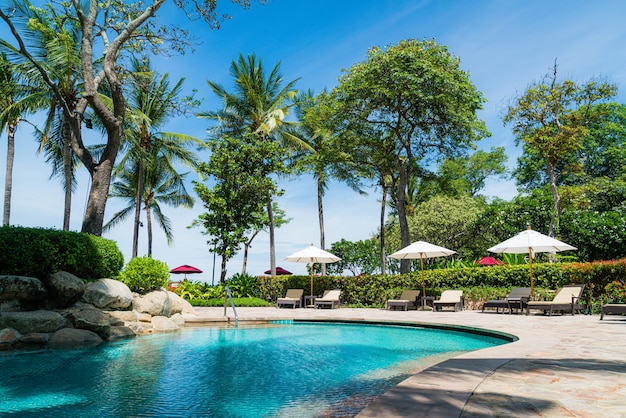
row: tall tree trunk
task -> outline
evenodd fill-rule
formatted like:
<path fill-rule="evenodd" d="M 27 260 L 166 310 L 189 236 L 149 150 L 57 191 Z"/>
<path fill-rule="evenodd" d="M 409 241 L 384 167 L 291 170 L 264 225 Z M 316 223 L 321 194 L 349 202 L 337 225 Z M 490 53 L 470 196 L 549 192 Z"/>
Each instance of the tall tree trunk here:
<path fill-rule="evenodd" d="M 386 265 L 385 242 L 385 216 L 387 196 L 387 188 L 383 186 L 383 190 L 381 206 L 380 227 L 380 231 L 379 235 L 380 239 L 381 268 L 381 273 L 382 275 L 386 274 Z"/>
<path fill-rule="evenodd" d="M 274 222 L 272 204 L 272 200 L 270 196 L 267 205 L 267 209 L 269 224 L 270 251 L 270 268 L 272 276 L 276 276 L 276 267 L 275 244 L 275 227 Z"/>
<path fill-rule="evenodd" d="M 396 201 L 401 238 L 402 249 L 410 244 L 410 237 L 406 209 L 406 193 L 408 182 L 408 171 L 404 164 L 401 161 L 398 165 L 398 179 L 396 193 Z M 410 260 L 406 259 L 401 259 L 400 272 L 403 274 L 409 273 L 410 265 Z"/>
<path fill-rule="evenodd" d="M 91 174 L 92 183 L 90 189 L 81 232 L 88 233 L 101 237 L 104 220 L 104 216 L 105 208 L 108 196 L 114 161 L 114 159 L 108 160 L 104 160 L 99 164 L 93 167 Z"/>
<path fill-rule="evenodd" d="M 152 257 L 152 250 L 153 234 L 151 218 L 151 212 L 150 207 L 147 202 L 145 203 L 146 217 L 147 230 L 148 240 L 148 254 L 147 252 L 148 257 Z"/>
<path fill-rule="evenodd" d="M 560 196 L 557 189 L 555 168 L 553 164 L 548 164 L 548 170 L 550 186 L 551 191 L 553 199 L 553 211 L 550 224 L 549 232 L 549 236 L 555 238 L 559 230 L 560 217 L 561 207 L 560 200 Z"/>
<path fill-rule="evenodd" d="M 318 179 L 317 186 L 318 215 L 320 230 L 320 243 L 321 249 L 325 249 L 324 221 L 323 210 L 323 185 L 320 179 Z M 326 263 L 321 263 L 321 275 L 324 276 L 326 275 Z"/>
<path fill-rule="evenodd" d="M 137 183 L 137 187 L 135 199 L 135 212 L 133 228 L 133 239 L 132 256 L 133 258 L 137 257 L 138 253 L 138 242 L 140 222 L 140 217 L 142 200 L 143 196 L 144 183 L 145 172 L 144 167 L 141 161 L 139 161 L 138 164 Z"/>
<path fill-rule="evenodd" d="M 250 246 L 255 237 L 259 234 L 260 230 L 256 230 L 252 235 L 248 241 L 244 243 L 244 253 L 242 267 L 242 275 L 246 275 L 247 265 L 247 260 Z"/>
<path fill-rule="evenodd" d="M 7 155 L 6 166 L 4 200 L 3 221 L 3 225 L 9 225 L 10 223 L 11 202 L 12 190 L 12 176 L 14 160 L 15 146 L 14 148 L 15 135 L 15 131 L 18 121 L 14 123 L 9 123 L 7 126 Z"/>
<path fill-rule="evenodd" d="M 63 229 L 65 231 L 70 231 L 71 208 L 73 183 L 72 178 L 72 148 L 71 150 L 72 138 L 71 119 L 64 118 L 63 125 L 64 123 L 63 134 L 63 159 L 64 181 L 64 206 Z"/>
<path fill-rule="evenodd" d="M 241 274 L 242 276 L 246 274 L 247 264 L 247 260 L 250 242 L 251 241 L 248 241 L 244 243 L 244 252 L 242 266 L 242 270 Z"/>
<path fill-rule="evenodd" d="M 224 284 L 226 280 L 227 268 L 226 270 L 227 261 L 226 257 L 222 256 L 221 259 L 221 264 L 220 283 Z M 226 254 L 226 250 L 224 247 L 222 250 L 222 254 Z"/>

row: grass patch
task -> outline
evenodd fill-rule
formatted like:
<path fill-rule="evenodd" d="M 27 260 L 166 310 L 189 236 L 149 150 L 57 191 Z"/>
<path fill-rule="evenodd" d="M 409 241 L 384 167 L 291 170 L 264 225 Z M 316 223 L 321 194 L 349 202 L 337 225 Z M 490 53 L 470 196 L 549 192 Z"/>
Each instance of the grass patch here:
<path fill-rule="evenodd" d="M 233 301 L 236 307 L 261 307 L 274 306 L 274 305 L 262 299 L 253 297 L 247 297 L 245 298 L 233 298 Z M 212 298 L 210 299 L 194 299 L 189 301 L 192 306 L 205 307 L 224 307 L 224 298 Z M 228 306 L 230 306 L 230 301 L 228 301 Z"/>

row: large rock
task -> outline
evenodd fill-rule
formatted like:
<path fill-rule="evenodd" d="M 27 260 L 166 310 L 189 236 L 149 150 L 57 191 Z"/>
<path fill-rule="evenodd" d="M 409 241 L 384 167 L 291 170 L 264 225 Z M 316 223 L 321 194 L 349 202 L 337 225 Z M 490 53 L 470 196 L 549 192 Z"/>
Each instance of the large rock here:
<path fill-rule="evenodd" d="M 171 314 L 182 313 L 182 314 L 197 315 L 196 311 L 190 303 L 182 298 L 180 296 L 173 292 L 168 291 L 168 294 L 172 302 L 172 309 Z"/>
<path fill-rule="evenodd" d="M 125 323 L 131 323 L 139 321 L 139 314 L 135 311 L 104 311 L 104 313 L 110 317 L 110 318 L 123 321 Z M 110 322 L 113 324 L 113 321 Z"/>
<path fill-rule="evenodd" d="M 102 311 L 95 309 L 83 309 L 73 309 L 69 311 L 72 317 L 75 328 L 89 330 L 95 332 L 103 338 L 108 338 L 111 323 L 108 315 L 104 314 Z"/>
<path fill-rule="evenodd" d="M 136 337 L 135 333 L 130 327 L 122 326 L 112 326 L 110 329 L 108 340 L 113 341 L 123 339 L 127 339 L 131 338 Z"/>
<path fill-rule="evenodd" d="M 0 300 L 14 300 L 27 302 L 40 301 L 46 298 L 47 294 L 47 290 L 41 281 L 35 278 L 23 276 L 5 275 L 0 277 Z"/>
<path fill-rule="evenodd" d="M 52 334 L 48 342 L 48 345 L 53 348 L 60 348 L 84 346 L 95 346 L 100 344 L 104 341 L 99 335 L 92 331 L 80 329 L 64 328 Z"/>
<path fill-rule="evenodd" d="M 18 341 L 20 337 L 20 333 L 16 330 L 12 328 L 5 328 L 0 330 L 0 350 L 6 349 L 10 347 Z"/>
<path fill-rule="evenodd" d="M 155 316 L 151 318 L 152 327 L 155 332 L 173 332 L 181 330 L 170 318 L 163 316 Z"/>
<path fill-rule="evenodd" d="M 82 297 L 85 291 L 85 284 L 81 279 L 70 273 L 62 271 L 49 275 L 45 282 L 49 291 L 50 297 L 55 305 L 60 308 L 68 307 L 79 301 Z"/>
<path fill-rule="evenodd" d="M 154 291 L 144 295 L 135 294 L 133 301 L 133 306 L 135 310 L 141 313 L 147 313 L 153 316 L 164 316 L 169 317 L 172 312 L 172 301 L 169 295 L 169 292 L 160 290 L 161 291 Z"/>
<path fill-rule="evenodd" d="M 21 334 L 54 332 L 66 326 L 67 322 L 65 318 L 57 312 L 42 310 L 27 312 L 6 312 L 0 313 L 0 328 L 9 327 L 17 329 Z"/>
<path fill-rule="evenodd" d="M 131 306 L 133 299 L 132 291 L 122 282 L 115 280 L 103 278 L 91 283 L 87 285 L 83 296 L 83 300 L 99 308 L 110 309 L 127 309 Z"/>
<path fill-rule="evenodd" d="M 0 312 L 10 312 L 21 311 L 21 307 L 20 303 L 16 300 L 0 300 Z"/>
<path fill-rule="evenodd" d="M 185 320 L 182 314 L 178 313 L 174 314 L 169 319 L 179 327 L 182 328 L 185 326 Z"/>

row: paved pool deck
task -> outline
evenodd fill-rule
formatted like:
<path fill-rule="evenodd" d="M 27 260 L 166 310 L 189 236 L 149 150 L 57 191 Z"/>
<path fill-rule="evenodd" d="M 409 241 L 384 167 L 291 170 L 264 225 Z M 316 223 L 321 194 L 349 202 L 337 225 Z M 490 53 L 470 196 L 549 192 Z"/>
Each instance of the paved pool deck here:
<path fill-rule="evenodd" d="M 411 311 L 389 311 L 382 309 L 355 309 L 351 308 L 329 309 L 281 309 L 269 308 L 237 308 L 239 321 L 286 319 L 320 319 L 395 322 L 427 323 L 471 327 L 498 331 L 516 336 L 518 340 L 508 344 L 463 354 L 419 371 L 377 399 L 359 414 L 359 418 L 410 417 L 626 417 L 626 316 L 606 316 L 601 322 L 598 315 L 568 315 L 547 317 L 539 314 L 524 315 L 474 311 L 451 312 Z M 228 307 L 225 318 L 223 308 L 196 308 L 198 317 L 187 317 L 189 325 L 235 320 L 232 309 Z"/>

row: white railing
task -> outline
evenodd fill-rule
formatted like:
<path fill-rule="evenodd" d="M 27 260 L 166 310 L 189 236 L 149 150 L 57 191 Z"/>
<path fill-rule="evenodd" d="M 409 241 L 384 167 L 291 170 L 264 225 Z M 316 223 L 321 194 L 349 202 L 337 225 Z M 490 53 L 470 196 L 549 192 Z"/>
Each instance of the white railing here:
<path fill-rule="evenodd" d="M 232 295 L 228 286 L 225 286 L 226 294 L 225 292 L 224 303 L 224 315 L 226 318 L 227 302 L 227 296 L 230 301 L 230 304 L 233 310 L 235 318 L 235 326 L 238 327 L 238 317 L 237 313 L 232 296 Z"/>

